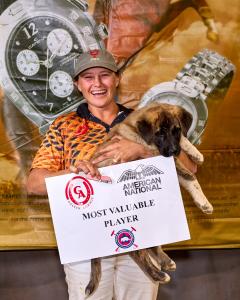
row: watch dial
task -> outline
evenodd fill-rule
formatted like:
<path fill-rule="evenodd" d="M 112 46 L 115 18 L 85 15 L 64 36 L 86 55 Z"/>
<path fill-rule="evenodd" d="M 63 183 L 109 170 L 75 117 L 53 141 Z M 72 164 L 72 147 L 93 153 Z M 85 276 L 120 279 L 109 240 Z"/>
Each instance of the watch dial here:
<path fill-rule="evenodd" d="M 39 60 L 39 59 L 36 53 L 31 50 L 27 50 L 27 49 L 19 52 L 16 59 L 16 64 L 19 71 L 24 75 L 28 76 L 32 76 L 38 73 L 40 67 Z"/>
<path fill-rule="evenodd" d="M 73 45 L 73 41 L 70 34 L 66 30 L 58 28 L 53 30 L 48 34 L 47 41 L 47 45 L 49 49 L 50 49 L 52 53 L 56 53 L 56 56 L 63 56 L 68 54 L 71 50 Z"/>
<path fill-rule="evenodd" d="M 73 82 L 71 76 L 67 73 L 63 71 L 54 71 L 49 78 L 49 86 L 52 93 L 58 97 L 63 98 L 68 96 L 71 95 L 72 92 L 74 88 Z"/>
<path fill-rule="evenodd" d="M 9 75 L 17 88 L 29 102 L 33 106 L 41 113 L 48 116 L 53 116 L 60 113 L 75 104 L 82 100 L 82 96 L 74 86 L 71 75 L 73 71 L 73 59 L 83 51 L 76 31 L 68 21 L 62 18 L 49 14 L 49 16 L 37 16 L 26 20 L 16 26 L 9 39 L 6 51 L 6 58 Z"/>

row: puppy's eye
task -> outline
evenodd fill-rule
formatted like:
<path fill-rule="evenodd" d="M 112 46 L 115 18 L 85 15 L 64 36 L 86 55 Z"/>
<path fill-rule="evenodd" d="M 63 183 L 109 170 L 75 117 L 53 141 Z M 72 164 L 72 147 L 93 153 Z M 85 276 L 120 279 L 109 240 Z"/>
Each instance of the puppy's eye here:
<path fill-rule="evenodd" d="M 155 132 L 155 136 L 156 136 L 160 138 L 164 138 L 164 132 L 162 130 L 160 131 Z"/>
<path fill-rule="evenodd" d="M 172 132 L 173 135 L 179 135 L 181 132 L 181 128 L 179 127 L 175 127 L 177 126 L 173 127 Z"/>

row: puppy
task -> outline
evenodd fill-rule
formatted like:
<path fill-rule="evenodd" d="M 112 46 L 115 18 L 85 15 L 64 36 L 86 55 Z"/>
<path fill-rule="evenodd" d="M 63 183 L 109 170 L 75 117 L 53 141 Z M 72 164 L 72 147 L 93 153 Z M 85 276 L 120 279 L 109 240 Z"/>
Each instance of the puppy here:
<path fill-rule="evenodd" d="M 190 158 L 197 164 L 203 163 L 203 156 L 186 138 L 187 132 L 191 125 L 192 121 L 192 115 L 179 106 L 164 104 L 154 103 L 145 107 L 132 112 L 123 122 L 115 126 L 110 132 L 103 143 L 98 149 L 93 158 L 100 156 L 99 151 L 118 136 L 120 136 L 144 145 L 152 151 L 153 155 L 162 155 L 166 157 L 174 156 L 176 165 L 177 172 L 180 184 L 189 192 L 192 197 L 194 202 L 204 213 L 208 214 L 212 213 L 213 208 L 203 193 L 195 175 L 185 168 L 185 167 L 178 158 L 181 150 L 187 153 Z M 155 281 L 162 283 L 167 283 L 170 279 L 169 275 L 161 270 L 175 270 L 176 265 L 159 246 L 151 248 L 130 252 L 129 254 L 142 270 Z M 87 295 L 92 294 L 96 288 L 100 280 L 101 272 L 101 263 L 99 258 L 91 260 L 92 268 L 89 283 L 85 291 Z M 114 164 L 113 158 L 100 162 L 97 167 L 109 166 Z"/>

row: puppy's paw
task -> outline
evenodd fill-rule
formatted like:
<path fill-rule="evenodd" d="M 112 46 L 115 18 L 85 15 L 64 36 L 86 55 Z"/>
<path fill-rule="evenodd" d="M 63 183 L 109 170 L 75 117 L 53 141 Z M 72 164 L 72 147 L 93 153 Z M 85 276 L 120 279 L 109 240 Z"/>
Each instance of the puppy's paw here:
<path fill-rule="evenodd" d="M 208 214 L 212 214 L 213 212 L 213 207 L 209 201 L 207 200 L 204 202 L 195 202 L 196 205 L 200 208 L 203 213 Z"/>
<path fill-rule="evenodd" d="M 200 152 L 197 157 L 197 159 L 199 163 L 200 164 L 204 162 L 204 157 Z"/>
<path fill-rule="evenodd" d="M 164 284 L 168 283 L 171 279 L 169 275 L 166 273 L 161 271 L 161 273 L 158 280 L 156 281 L 159 281 L 160 284 Z"/>
<path fill-rule="evenodd" d="M 204 212 L 202 213 L 208 214 L 212 214 L 213 212 L 213 206 L 207 201 L 205 204 L 201 205 L 200 209 Z"/>
<path fill-rule="evenodd" d="M 88 297 L 94 292 L 96 288 L 92 285 L 90 284 L 91 285 L 87 284 L 89 285 L 85 288 L 85 293 L 86 297 Z"/>
<path fill-rule="evenodd" d="M 163 264 L 162 266 L 161 264 L 162 269 L 168 271 L 175 271 L 176 269 L 176 263 L 172 260 L 168 261 L 168 262 Z"/>

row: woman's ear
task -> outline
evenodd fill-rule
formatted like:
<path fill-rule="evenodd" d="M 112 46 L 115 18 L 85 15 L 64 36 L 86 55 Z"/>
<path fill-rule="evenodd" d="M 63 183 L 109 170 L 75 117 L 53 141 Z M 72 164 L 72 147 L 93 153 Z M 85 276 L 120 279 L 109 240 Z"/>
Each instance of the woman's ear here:
<path fill-rule="evenodd" d="M 78 83 L 78 78 L 79 77 L 75 78 L 73 82 L 75 86 L 75 88 L 76 86 L 81 93 L 80 85 L 79 87 Z"/>
<path fill-rule="evenodd" d="M 115 87 L 116 85 L 116 89 L 119 85 L 121 79 L 121 75 L 117 73 L 116 74 L 116 78 L 117 76 L 116 83 Z"/>

